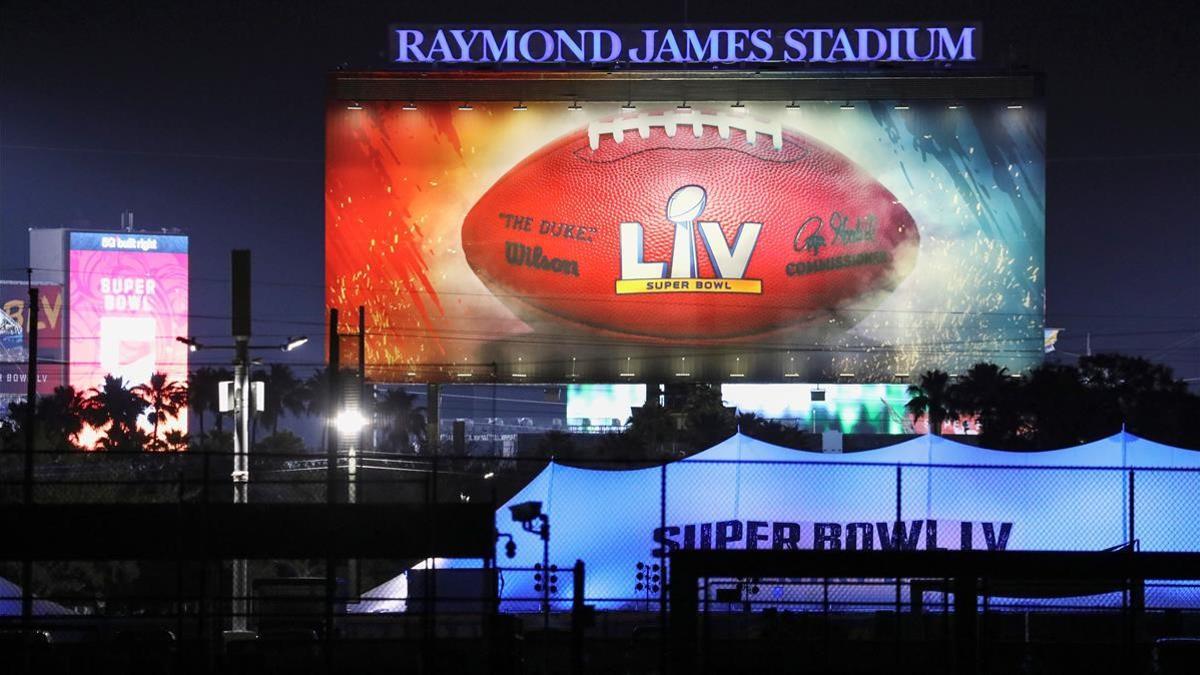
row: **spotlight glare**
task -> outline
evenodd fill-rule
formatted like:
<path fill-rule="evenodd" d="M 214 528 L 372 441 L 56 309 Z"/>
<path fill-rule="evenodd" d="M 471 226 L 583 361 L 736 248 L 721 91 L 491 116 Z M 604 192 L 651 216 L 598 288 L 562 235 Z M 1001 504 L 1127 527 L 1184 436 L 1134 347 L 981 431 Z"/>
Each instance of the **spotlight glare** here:
<path fill-rule="evenodd" d="M 357 409 L 347 409 L 340 412 L 334 421 L 339 432 L 345 434 L 354 434 L 361 430 L 367 423 L 366 419 Z"/>

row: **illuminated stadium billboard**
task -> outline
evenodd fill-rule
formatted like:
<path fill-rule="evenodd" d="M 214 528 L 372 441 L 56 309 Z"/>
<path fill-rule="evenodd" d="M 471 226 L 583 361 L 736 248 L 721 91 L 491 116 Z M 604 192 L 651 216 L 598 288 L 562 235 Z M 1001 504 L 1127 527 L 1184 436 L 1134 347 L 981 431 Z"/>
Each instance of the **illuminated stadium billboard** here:
<path fill-rule="evenodd" d="M 168 381 L 187 382 L 187 347 L 175 340 L 177 336 L 188 336 L 189 279 L 188 270 L 188 240 L 187 236 L 122 232 L 72 232 L 68 232 L 69 344 L 70 352 L 69 381 L 79 391 L 101 386 L 106 375 L 121 377 L 128 387 L 147 383 L 155 372 L 166 373 Z M 167 422 L 167 429 L 186 430 L 186 416 Z"/>
<path fill-rule="evenodd" d="M 327 303 L 350 317 L 359 304 L 368 308 L 367 375 L 378 381 L 462 381 L 466 378 L 524 381 L 635 382 L 657 379 L 758 382 L 887 381 L 934 367 L 957 373 L 984 359 L 1018 372 L 1040 361 L 1043 347 L 1045 201 L 1044 114 L 1036 100 L 1014 105 L 989 99 L 956 105 L 947 100 L 602 102 L 331 101 L 327 109 L 326 195 Z"/>

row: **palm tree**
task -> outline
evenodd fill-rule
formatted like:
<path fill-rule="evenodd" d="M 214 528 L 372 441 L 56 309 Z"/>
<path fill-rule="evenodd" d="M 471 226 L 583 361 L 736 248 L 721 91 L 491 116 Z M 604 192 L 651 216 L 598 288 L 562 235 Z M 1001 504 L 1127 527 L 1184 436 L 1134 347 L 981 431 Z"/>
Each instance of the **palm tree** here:
<path fill-rule="evenodd" d="M 1010 448 L 1016 441 L 1022 425 L 1019 407 L 1018 384 L 1009 374 L 1007 368 L 991 363 L 977 363 L 968 370 L 965 375 L 954 387 L 957 394 L 956 402 L 959 413 L 975 416 L 980 429 L 980 439 L 985 447 L 998 448 Z"/>
<path fill-rule="evenodd" d="M 942 424 L 955 413 L 954 393 L 948 373 L 938 370 L 931 370 L 922 374 L 918 384 L 910 385 L 907 389 L 907 394 L 911 397 L 905 408 L 913 417 L 915 423 L 928 414 L 930 433 L 941 436 Z"/>
<path fill-rule="evenodd" d="M 138 427 L 138 420 L 148 407 L 147 402 L 129 389 L 121 377 L 106 375 L 102 384 L 99 388 L 90 389 L 84 421 L 104 433 L 98 444 L 100 448 L 108 450 L 133 450 L 142 449 L 146 436 Z"/>
<path fill-rule="evenodd" d="M 205 433 L 204 422 L 205 413 L 216 408 L 217 404 L 217 389 L 219 381 L 216 370 L 210 367 L 201 367 L 188 374 L 188 382 L 189 406 L 196 415 L 199 426 L 199 433 L 202 437 Z"/>
<path fill-rule="evenodd" d="M 71 386 L 60 386 L 55 388 L 54 394 L 40 398 L 37 405 L 38 419 L 43 426 L 44 433 L 55 445 L 72 446 L 72 440 L 83 430 L 85 423 L 84 419 L 88 405 L 86 396 Z"/>
<path fill-rule="evenodd" d="M 678 431 L 678 422 L 673 413 L 660 404 L 656 396 L 648 396 L 644 406 L 632 408 L 626 435 L 635 447 L 639 446 L 647 450 L 647 458 L 656 459 L 676 459 L 674 440 Z M 671 441 L 671 448 L 667 451 L 665 444 Z"/>
<path fill-rule="evenodd" d="M 173 429 L 167 431 L 164 435 L 163 444 L 166 449 L 172 451 L 182 451 L 188 449 L 190 442 L 190 435 L 177 429 Z"/>
<path fill-rule="evenodd" d="M 304 383 L 296 377 L 291 367 L 285 364 L 272 363 L 267 371 L 258 371 L 254 373 L 254 380 L 265 382 L 265 409 L 256 417 L 255 424 L 260 418 L 273 434 L 277 433 L 279 420 L 285 413 L 297 417 L 306 411 Z"/>
<path fill-rule="evenodd" d="M 150 410 L 147 417 L 153 427 L 152 440 L 157 445 L 159 441 L 159 424 L 169 418 L 173 419 L 177 418 L 181 411 L 186 408 L 188 397 L 188 390 L 186 385 L 177 381 L 169 380 L 166 372 L 154 372 L 151 377 L 149 382 L 133 387 L 130 392 L 141 398 L 148 406 Z"/>
<path fill-rule="evenodd" d="M 304 412 L 307 416 L 324 418 L 327 414 L 327 404 L 329 397 L 329 381 L 327 368 L 318 368 L 304 381 L 302 395 L 304 403 Z"/>
<path fill-rule="evenodd" d="M 417 396 L 399 388 L 388 390 L 384 396 L 375 402 L 375 409 L 387 430 L 383 442 L 383 446 L 393 451 L 409 451 L 412 447 L 411 441 L 415 438 L 419 444 L 423 441 L 425 433 L 424 407 L 413 407 Z"/>

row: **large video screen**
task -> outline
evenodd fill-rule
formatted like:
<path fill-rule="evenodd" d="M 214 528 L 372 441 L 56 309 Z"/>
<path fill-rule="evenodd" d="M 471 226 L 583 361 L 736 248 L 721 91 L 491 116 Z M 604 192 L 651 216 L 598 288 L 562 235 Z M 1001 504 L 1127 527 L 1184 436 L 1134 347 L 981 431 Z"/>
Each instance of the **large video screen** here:
<path fill-rule="evenodd" d="M 327 302 L 349 318 L 360 304 L 368 308 L 367 374 L 378 381 L 514 378 L 524 381 L 621 382 L 655 378 L 753 382 L 826 381 L 837 377 L 877 382 L 935 367 L 959 373 L 979 360 L 993 360 L 1017 372 L 1040 360 L 1043 346 L 1044 270 L 1044 121 L 1040 105 L 999 102 L 695 102 L 680 104 L 367 102 L 331 101 L 327 111 L 326 221 Z"/>
<path fill-rule="evenodd" d="M 155 372 L 166 373 L 168 382 L 187 382 L 187 347 L 176 341 L 176 336 L 188 336 L 188 241 L 187 236 L 108 232 L 71 232 L 69 240 L 69 299 L 70 383 L 78 390 L 100 387 L 106 375 L 120 376 L 129 387 L 147 383 Z M 166 424 L 167 429 L 186 430 L 186 415 Z"/>

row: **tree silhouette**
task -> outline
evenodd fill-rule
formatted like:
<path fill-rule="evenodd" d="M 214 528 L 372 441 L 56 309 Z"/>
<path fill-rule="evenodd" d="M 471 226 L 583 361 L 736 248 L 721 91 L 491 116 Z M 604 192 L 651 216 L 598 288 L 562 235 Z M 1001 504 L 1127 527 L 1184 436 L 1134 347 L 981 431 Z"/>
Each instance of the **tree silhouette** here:
<path fill-rule="evenodd" d="M 1020 433 L 1021 441 L 1026 448 L 1036 450 L 1069 447 L 1107 436 L 1119 431 L 1119 423 L 1114 427 L 1105 422 L 1106 415 L 1100 409 L 1096 392 L 1089 389 L 1081 382 L 1078 370 L 1074 367 L 1054 364 L 1045 364 L 1032 370 L 1022 382 L 1020 396 L 1024 425 Z"/>
<path fill-rule="evenodd" d="M 177 381 L 169 380 L 166 372 L 156 372 L 151 375 L 149 382 L 133 387 L 130 392 L 141 398 L 148 406 L 147 420 L 152 424 L 152 443 L 159 446 L 159 425 L 165 420 L 178 418 L 180 412 L 186 409 L 188 398 L 188 390 L 185 384 Z"/>
<path fill-rule="evenodd" d="M 1165 442 L 1184 442 L 1196 420 L 1186 415 L 1196 397 L 1188 395 L 1185 383 L 1176 379 L 1170 369 L 1142 358 L 1115 354 L 1099 354 L 1082 357 L 1079 362 L 1079 380 L 1095 395 L 1093 403 L 1105 419 L 1104 425 L 1115 430 L 1123 425 L 1133 433 L 1150 436 Z"/>
<path fill-rule="evenodd" d="M 623 434 L 630 442 L 630 451 L 640 450 L 645 452 L 649 458 L 676 459 L 674 440 L 677 429 L 677 423 L 674 415 L 660 404 L 657 397 L 648 396 L 644 406 L 632 408 L 628 431 Z M 669 442 L 671 447 L 667 448 Z"/>
<path fill-rule="evenodd" d="M 941 435 L 943 423 L 956 411 L 949 376 L 945 371 L 931 370 L 922 374 L 918 383 L 907 387 L 907 393 L 911 398 L 904 408 L 917 421 L 928 415 L 930 432 L 935 435 Z"/>
<path fill-rule="evenodd" d="M 173 429 L 166 432 L 162 442 L 164 449 L 171 451 L 182 451 L 188 449 L 190 442 L 190 435 L 177 429 Z"/>
<path fill-rule="evenodd" d="M 217 371 L 210 367 L 201 367 L 188 374 L 188 381 L 189 407 L 197 416 L 200 437 L 205 434 L 205 413 L 217 408 L 217 389 L 219 382 Z"/>
<path fill-rule="evenodd" d="M 290 366 L 273 362 L 266 371 L 256 371 L 253 376 L 253 380 L 265 382 L 265 409 L 256 416 L 255 426 L 259 420 L 274 434 L 278 432 L 278 425 L 280 418 L 287 414 L 295 416 L 305 414 L 305 399 L 304 382 L 297 378 Z"/>
<path fill-rule="evenodd" d="M 975 416 L 980 429 L 980 441 L 985 447 L 1000 448 L 1014 448 L 1020 444 L 1019 438 L 1022 428 L 1022 416 L 1020 408 L 1020 382 L 1011 377 L 1007 369 L 991 363 L 977 363 L 969 369 L 962 379 L 951 386 L 951 397 L 955 402 L 956 413 Z"/>
<path fill-rule="evenodd" d="M 85 421 L 103 433 L 98 443 L 98 448 L 106 450 L 135 451 L 143 449 L 148 439 L 145 433 L 138 428 L 138 420 L 148 407 L 146 401 L 128 388 L 122 377 L 106 375 L 101 386 L 90 390 L 84 417 Z"/>
<path fill-rule="evenodd" d="M 70 386 L 58 386 L 51 395 L 39 397 L 36 404 L 37 434 L 35 443 L 50 449 L 60 450 L 77 448 L 74 442 L 76 437 L 85 427 L 85 416 L 88 406 L 87 397 Z M 14 439 L 20 439 L 19 444 L 23 448 L 27 404 L 23 401 L 9 403 L 9 427 Z"/>
<path fill-rule="evenodd" d="M 763 418 L 753 413 L 739 413 L 736 418 L 738 430 L 743 434 L 761 441 L 785 447 L 796 449 L 812 449 L 815 443 L 814 437 L 802 428 L 793 424 L 786 424 L 777 420 Z"/>
<path fill-rule="evenodd" d="M 394 452 L 411 452 L 414 439 L 419 447 L 424 442 L 426 421 L 424 407 L 414 406 L 417 396 L 401 388 L 387 390 L 375 403 L 376 414 L 384 431 L 381 444 L 384 449 Z"/>

